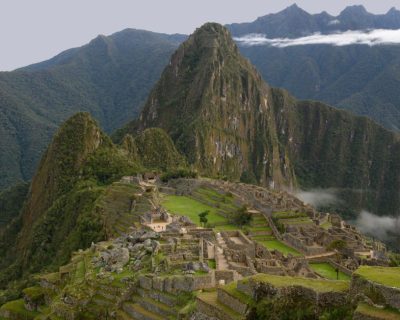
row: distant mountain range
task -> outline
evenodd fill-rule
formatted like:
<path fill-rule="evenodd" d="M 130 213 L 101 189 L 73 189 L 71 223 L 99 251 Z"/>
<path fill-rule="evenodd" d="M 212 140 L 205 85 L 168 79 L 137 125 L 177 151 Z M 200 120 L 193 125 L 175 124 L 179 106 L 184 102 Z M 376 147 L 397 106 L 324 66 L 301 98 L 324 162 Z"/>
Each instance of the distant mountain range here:
<path fill-rule="evenodd" d="M 0 190 L 18 181 L 31 179 L 40 158 L 59 124 L 77 111 L 88 111 L 98 120 L 105 131 L 110 133 L 138 115 L 152 87 L 159 78 L 162 70 L 168 63 L 171 54 L 186 37 L 185 35 L 169 35 L 128 29 L 107 37 L 101 35 L 83 47 L 68 50 L 50 60 L 14 71 L 0 73 L 0 184 Z M 263 78 L 273 86 L 287 88 L 298 98 L 318 100 L 370 117 L 394 131 L 400 129 L 400 93 L 398 89 L 400 84 L 400 47 L 396 45 L 371 47 L 358 45 L 339 47 L 324 45 L 300 46 L 281 48 L 265 45 L 252 47 L 242 46 L 239 50 L 257 67 Z M 400 12 L 393 8 L 385 15 L 372 15 L 361 6 L 347 7 L 337 18 L 325 13 L 311 15 L 294 5 L 279 13 L 262 17 L 251 23 L 227 25 L 228 29 L 237 37 L 256 32 L 271 37 L 300 37 L 316 32 L 329 33 L 333 31 L 356 30 L 375 28 L 400 29 Z"/>
<path fill-rule="evenodd" d="M 157 80 L 169 57 L 185 36 L 159 34 L 146 31 L 128 29 L 108 37 L 99 36 L 87 45 L 64 52 L 50 60 L 11 72 L 0 72 L 0 147 L 0 189 L 21 180 L 30 180 L 42 154 L 60 123 L 78 111 L 88 111 L 96 118 L 107 132 L 111 132 L 135 117 L 153 85 Z"/>
<path fill-rule="evenodd" d="M 314 33 L 322 33 L 327 34 L 339 31 L 375 29 L 400 29 L 400 11 L 392 8 L 385 14 L 374 15 L 366 11 L 364 7 L 360 5 L 346 7 L 338 16 L 333 16 L 325 12 L 318 14 L 310 14 L 295 4 L 278 13 L 265 15 L 249 23 L 237 23 L 226 25 L 234 36 L 241 36 L 253 33 L 265 34 L 268 38 L 274 38 L 285 37 L 292 38 L 304 36 Z"/>

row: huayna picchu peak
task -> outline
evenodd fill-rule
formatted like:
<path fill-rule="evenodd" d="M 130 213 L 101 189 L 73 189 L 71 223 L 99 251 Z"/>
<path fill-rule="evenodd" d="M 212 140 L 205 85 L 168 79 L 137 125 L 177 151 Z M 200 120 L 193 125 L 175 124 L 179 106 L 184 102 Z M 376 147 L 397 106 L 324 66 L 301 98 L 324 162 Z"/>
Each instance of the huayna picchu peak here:
<path fill-rule="evenodd" d="M 212 176 L 225 176 L 231 179 L 239 180 L 244 173 L 248 172 L 264 185 L 294 186 L 293 170 L 285 149 L 280 148 L 274 120 L 272 103 L 273 97 L 272 91 L 248 60 L 241 56 L 227 29 L 215 23 L 208 23 L 199 29 L 182 44 L 174 54 L 148 99 L 138 120 L 128 126 L 130 132 L 151 127 L 161 127 L 171 136 L 180 152 L 186 155 L 189 162 L 205 174 Z"/>
<path fill-rule="evenodd" d="M 0 223 L 0 320 L 130 320 L 266 320 L 270 319 L 327 320 L 388 320 L 400 318 L 400 255 L 392 251 L 391 245 L 364 233 L 346 218 L 354 218 L 360 209 L 369 209 L 377 213 L 395 215 L 400 205 L 400 137 L 365 117 L 359 117 L 315 101 L 299 101 L 284 90 L 268 85 L 252 64 L 242 56 L 228 29 L 216 23 L 205 23 L 177 48 L 148 97 L 138 118 L 115 132 L 111 139 L 88 112 L 78 112 L 59 127 L 42 158 L 31 182 L 0 192 L 0 209 L 6 213 Z M 294 192 L 303 189 L 334 189 L 341 200 L 334 205 L 315 207 L 300 200 Z M 112 45 L 110 38 L 100 36 L 90 44 L 101 47 Z M 286 10 L 295 14 L 303 12 L 295 5 Z"/>

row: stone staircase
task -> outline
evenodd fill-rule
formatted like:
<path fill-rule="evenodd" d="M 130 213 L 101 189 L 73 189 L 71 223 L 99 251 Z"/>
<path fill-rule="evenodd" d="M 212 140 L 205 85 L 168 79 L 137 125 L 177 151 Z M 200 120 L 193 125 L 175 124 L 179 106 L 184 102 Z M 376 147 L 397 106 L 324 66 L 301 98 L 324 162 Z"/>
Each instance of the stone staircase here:
<path fill-rule="evenodd" d="M 216 259 L 217 270 L 227 270 L 229 269 L 229 265 L 224 253 L 224 251 L 227 247 L 227 246 L 224 239 L 223 238 L 220 233 L 217 233 L 216 236 L 217 244 L 216 251 L 216 255 L 215 259 Z"/>
<path fill-rule="evenodd" d="M 210 317 L 216 318 L 220 320 L 242 320 L 246 319 L 247 312 L 252 299 L 245 293 L 240 291 L 237 287 L 237 283 L 235 282 L 226 286 L 218 288 L 217 291 L 205 292 L 198 295 L 196 302 L 198 311 Z"/>

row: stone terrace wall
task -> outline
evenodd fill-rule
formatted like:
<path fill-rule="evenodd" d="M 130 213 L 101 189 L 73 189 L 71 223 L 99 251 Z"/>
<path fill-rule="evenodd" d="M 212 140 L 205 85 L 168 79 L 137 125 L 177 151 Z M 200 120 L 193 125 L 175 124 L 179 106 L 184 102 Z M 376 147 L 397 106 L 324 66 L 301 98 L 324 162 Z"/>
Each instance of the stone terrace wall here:
<path fill-rule="evenodd" d="M 308 246 L 303 243 L 297 238 L 291 234 L 287 233 L 283 236 L 283 238 L 288 244 L 297 249 L 303 253 L 307 255 L 316 255 L 325 253 L 327 251 L 322 247 L 314 247 Z"/>
<path fill-rule="evenodd" d="M 209 273 L 209 274 L 198 276 L 187 275 L 183 276 L 176 276 L 160 277 L 148 275 L 139 277 L 139 284 L 141 288 L 149 290 L 153 290 L 152 289 L 164 292 L 172 293 L 183 292 L 191 292 L 202 289 L 207 289 L 215 287 L 215 277 L 214 273 Z"/>
<path fill-rule="evenodd" d="M 312 289 L 299 286 L 275 287 L 268 283 L 261 282 L 257 282 L 250 278 L 246 281 L 239 281 L 237 287 L 238 290 L 248 295 L 254 299 L 257 300 L 261 298 L 268 298 L 291 297 L 295 298 L 300 296 L 304 299 L 310 301 L 319 308 L 339 307 L 346 303 L 348 299 L 348 292 L 317 292 Z"/>
<path fill-rule="evenodd" d="M 363 294 L 369 297 L 375 304 L 382 305 L 387 305 L 393 308 L 400 310 L 400 288 L 385 286 L 368 280 L 356 274 L 353 274 L 351 284 L 351 290 L 350 290 L 353 295 L 359 294 Z"/>
<path fill-rule="evenodd" d="M 229 231 L 225 232 L 221 232 L 221 235 L 226 243 L 229 249 L 236 250 L 241 252 L 245 255 L 247 255 L 254 259 L 255 255 L 255 244 L 251 241 L 240 231 Z M 230 238 L 232 237 L 236 237 L 240 239 L 242 243 L 243 244 L 239 244 L 235 242 Z"/>

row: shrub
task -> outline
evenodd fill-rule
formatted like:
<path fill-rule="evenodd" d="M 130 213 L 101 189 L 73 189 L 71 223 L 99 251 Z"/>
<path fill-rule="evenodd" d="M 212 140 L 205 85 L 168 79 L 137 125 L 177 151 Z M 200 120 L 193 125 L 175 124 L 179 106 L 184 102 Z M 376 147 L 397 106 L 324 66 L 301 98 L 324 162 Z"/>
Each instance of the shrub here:
<path fill-rule="evenodd" d="M 161 175 L 161 181 L 163 182 L 167 182 L 170 180 L 181 178 L 197 178 L 197 172 L 186 169 L 178 169 L 176 170 L 168 171 Z"/>

